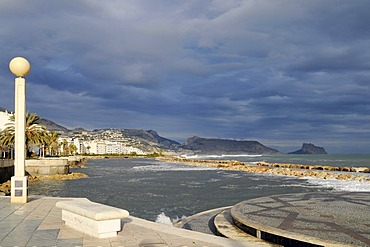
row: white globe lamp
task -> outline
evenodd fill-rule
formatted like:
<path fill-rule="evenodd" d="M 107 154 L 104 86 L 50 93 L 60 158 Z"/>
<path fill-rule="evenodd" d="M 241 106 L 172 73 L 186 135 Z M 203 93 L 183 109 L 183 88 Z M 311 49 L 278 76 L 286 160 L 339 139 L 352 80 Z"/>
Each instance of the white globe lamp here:
<path fill-rule="evenodd" d="M 10 71 L 16 76 L 15 81 L 15 144 L 14 175 L 11 179 L 11 203 L 26 203 L 28 199 L 27 196 L 28 178 L 25 174 L 25 162 L 26 150 L 25 146 L 26 142 L 25 134 L 26 116 L 26 82 L 24 78 L 30 71 L 30 64 L 25 58 L 21 57 L 15 57 L 10 61 L 9 66 Z"/>

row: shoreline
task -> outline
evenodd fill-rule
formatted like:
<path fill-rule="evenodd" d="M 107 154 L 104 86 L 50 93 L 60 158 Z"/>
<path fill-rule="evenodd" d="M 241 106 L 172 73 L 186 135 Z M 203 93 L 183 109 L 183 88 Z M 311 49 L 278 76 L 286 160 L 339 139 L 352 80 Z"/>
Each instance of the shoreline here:
<path fill-rule="evenodd" d="M 240 161 L 230 160 L 221 160 L 193 159 L 174 157 L 167 156 L 165 157 L 157 157 L 156 160 L 187 165 L 215 168 L 253 173 L 261 173 L 274 175 L 300 177 L 311 177 L 321 179 L 331 179 L 362 182 L 370 183 L 370 176 L 360 175 L 361 174 L 370 173 L 370 169 L 365 167 L 342 167 L 310 165 L 291 164 L 281 163 L 276 163 L 258 162 L 257 164 L 245 163 Z"/>
<path fill-rule="evenodd" d="M 77 172 L 70 172 L 72 173 L 64 174 L 59 174 L 40 176 L 28 176 L 28 183 L 32 183 L 43 180 L 71 180 L 85 178 L 89 177 L 85 174 Z M 0 195 L 6 196 L 10 196 L 11 186 L 11 181 L 9 180 L 5 182 L 0 184 Z"/>

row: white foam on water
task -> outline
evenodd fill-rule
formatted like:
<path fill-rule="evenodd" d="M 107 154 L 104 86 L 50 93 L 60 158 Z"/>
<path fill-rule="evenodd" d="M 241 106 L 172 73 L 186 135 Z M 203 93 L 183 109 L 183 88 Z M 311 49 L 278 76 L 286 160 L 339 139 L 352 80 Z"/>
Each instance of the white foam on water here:
<path fill-rule="evenodd" d="M 166 216 L 164 212 L 161 212 L 157 217 L 155 222 L 168 225 L 172 225 L 177 222 L 185 218 L 187 217 L 185 216 L 180 217 L 182 218 L 177 217 L 174 219 L 169 218 L 171 217 Z"/>
<path fill-rule="evenodd" d="M 191 159 L 200 159 L 215 158 L 219 158 L 236 157 L 260 157 L 263 155 L 256 155 L 244 154 L 240 154 L 230 155 L 223 154 L 219 155 L 183 155 L 180 157 Z"/>
<path fill-rule="evenodd" d="M 166 216 L 164 212 L 160 213 L 157 217 L 155 222 L 168 225 L 173 225 L 171 220 L 170 217 Z"/>
<path fill-rule="evenodd" d="M 245 174 L 239 173 L 241 172 L 230 173 L 227 171 L 221 171 L 217 173 L 224 177 L 228 178 L 232 178 L 236 179 L 244 177 Z"/>
<path fill-rule="evenodd" d="M 326 188 L 331 188 L 334 190 L 338 191 L 359 192 L 370 192 L 370 184 L 369 182 L 349 181 L 344 180 L 328 179 L 320 179 L 308 177 L 303 178 L 308 180 L 306 181 L 311 184 Z"/>
<path fill-rule="evenodd" d="M 226 186 L 222 186 L 219 188 L 230 190 L 234 190 L 239 188 L 239 186 L 237 185 L 224 185 Z"/>
<path fill-rule="evenodd" d="M 167 164 L 152 165 L 140 166 L 136 166 L 132 168 L 133 170 L 142 171 L 192 171 L 211 170 L 217 170 L 217 168 L 202 167 L 194 166 L 182 166 L 184 165 L 165 163 Z"/>
<path fill-rule="evenodd" d="M 189 182 L 183 183 L 180 185 L 188 187 L 189 188 L 199 188 L 204 187 L 204 183 L 195 181 L 191 181 Z"/>

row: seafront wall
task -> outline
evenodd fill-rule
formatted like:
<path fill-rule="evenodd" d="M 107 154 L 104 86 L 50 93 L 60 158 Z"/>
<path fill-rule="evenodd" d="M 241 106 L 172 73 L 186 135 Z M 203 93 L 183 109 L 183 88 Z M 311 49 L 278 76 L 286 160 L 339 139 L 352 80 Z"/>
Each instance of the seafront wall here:
<path fill-rule="evenodd" d="M 14 162 L 13 160 L 9 160 L 4 159 L 0 160 L 0 184 L 9 180 L 14 174 Z"/>
<path fill-rule="evenodd" d="M 25 165 L 26 165 L 25 169 L 27 173 L 32 176 L 47 176 L 61 174 L 69 174 L 69 166 L 79 166 L 86 163 L 85 159 L 81 159 L 74 157 L 72 158 L 47 158 L 27 160 L 25 161 Z M 14 160 L 0 160 L 0 183 L 8 181 L 14 174 Z"/>
<path fill-rule="evenodd" d="M 38 159 L 26 160 L 26 171 L 32 176 L 54 175 L 57 174 L 68 174 L 69 172 L 68 158 L 63 159 L 59 158 L 44 158 L 42 159 Z"/>
<path fill-rule="evenodd" d="M 26 172 L 33 176 L 46 176 L 64 174 L 69 174 L 69 167 L 80 167 L 87 163 L 87 158 L 76 156 L 71 156 L 67 158 L 49 158 L 31 159 L 25 161 L 25 168 Z M 8 181 L 14 174 L 14 160 L 4 159 L 0 161 L 0 183 Z"/>
<path fill-rule="evenodd" d="M 70 165 L 81 167 L 87 162 L 85 158 L 41 158 L 42 159 L 27 160 L 25 161 L 26 165 L 25 170 L 31 176 L 28 176 L 28 181 L 32 182 L 40 180 L 63 180 L 78 179 L 87 177 L 87 175 L 80 173 L 69 172 Z M 10 179 L 14 175 L 14 160 L 0 160 L 0 195 L 10 195 L 11 187 Z"/>

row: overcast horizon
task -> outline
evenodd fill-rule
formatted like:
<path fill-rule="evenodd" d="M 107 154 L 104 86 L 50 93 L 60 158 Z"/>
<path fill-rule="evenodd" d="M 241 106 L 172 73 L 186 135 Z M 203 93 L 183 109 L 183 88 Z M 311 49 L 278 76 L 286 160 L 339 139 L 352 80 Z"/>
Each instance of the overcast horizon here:
<path fill-rule="evenodd" d="M 157 0 L 100 1 L 96 0 L 65 1 L 27 0 L 1 0 L 0 8 L 0 107 L 14 110 L 14 78 L 8 67 L 10 60 L 17 56 L 24 56 L 31 63 L 31 71 L 27 78 L 27 110 L 70 129 L 81 127 L 87 129 L 116 128 L 153 129 L 164 137 L 181 142 L 192 136 L 242 140 L 256 140 L 269 147 L 285 152 L 298 150 L 305 143 L 311 143 L 325 148 L 328 153 L 370 153 L 370 27 L 370 1 L 324 0 L 245 0 L 205 0 L 201 1 Z"/>

